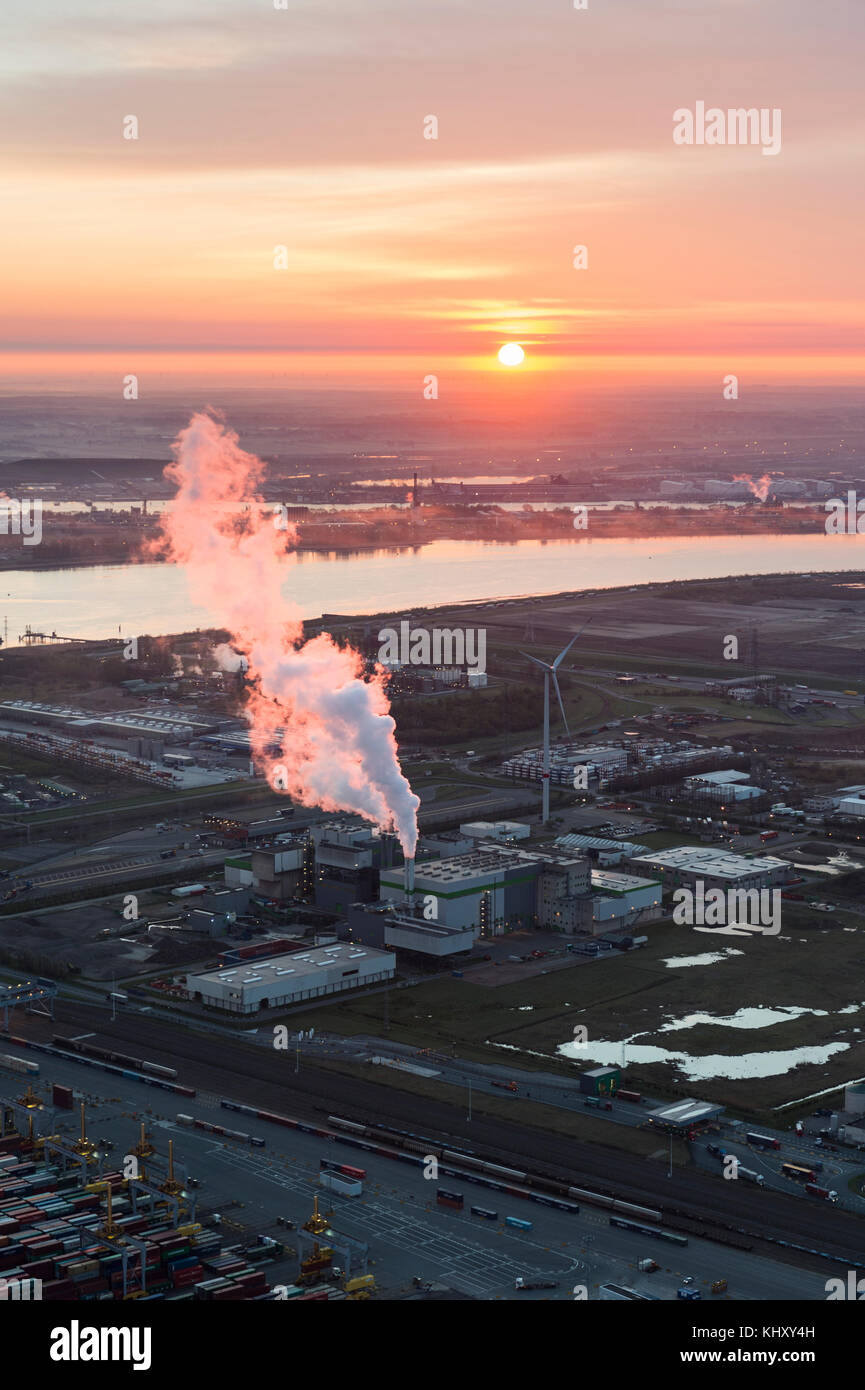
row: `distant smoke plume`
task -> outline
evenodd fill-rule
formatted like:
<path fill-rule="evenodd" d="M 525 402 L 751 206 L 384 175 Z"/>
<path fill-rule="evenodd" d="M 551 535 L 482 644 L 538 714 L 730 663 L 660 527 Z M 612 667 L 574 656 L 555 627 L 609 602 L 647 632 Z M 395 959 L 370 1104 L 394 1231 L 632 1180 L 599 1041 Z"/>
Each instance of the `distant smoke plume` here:
<path fill-rule="evenodd" d="M 394 828 L 407 856 L 416 852 L 418 796 L 414 795 L 399 765 L 383 672 L 362 680 L 363 663 L 355 649 L 339 647 L 326 632 L 305 643 L 299 611 L 282 595 L 282 586 L 292 573 L 287 547 L 294 535 L 277 517 L 264 514 L 257 493 L 264 469 L 261 460 L 239 449 L 237 436 L 208 414 L 195 414 L 172 448 L 176 459 L 164 472 L 178 487 L 177 497 L 163 515 L 161 551 L 186 568 L 192 599 L 211 610 L 231 636 L 230 646 L 246 659 L 246 713 L 254 761 L 274 788 L 306 805 L 355 812 L 383 828 Z M 217 655 L 224 670 L 229 664 L 224 646 Z M 274 756 L 273 745 L 282 745 L 282 754 Z"/>
<path fill-rule="evenodd" d="M 744 481 L 756 499 L 762 502 L 766 501 L 769 489 L 773 480 L 771 475 L 765 474 L 756 483 L 750 475 L 734 475 L 734 481 Z"/>

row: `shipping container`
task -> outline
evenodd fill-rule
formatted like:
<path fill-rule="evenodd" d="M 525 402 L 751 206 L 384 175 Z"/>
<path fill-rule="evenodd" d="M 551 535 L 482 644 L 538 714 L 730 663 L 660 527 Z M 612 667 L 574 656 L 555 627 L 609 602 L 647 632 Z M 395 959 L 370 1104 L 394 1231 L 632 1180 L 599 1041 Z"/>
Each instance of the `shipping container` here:
<path fill-rule="evenodd" d="M 323 1168 L 319 1174 L 319 1182 L 321 1186 L 328 1190 L 344 1196 L 360 1196 L 363 1192 L 363 1185 L 361 1181 L 345 1177 L 339 1173 Z"/>

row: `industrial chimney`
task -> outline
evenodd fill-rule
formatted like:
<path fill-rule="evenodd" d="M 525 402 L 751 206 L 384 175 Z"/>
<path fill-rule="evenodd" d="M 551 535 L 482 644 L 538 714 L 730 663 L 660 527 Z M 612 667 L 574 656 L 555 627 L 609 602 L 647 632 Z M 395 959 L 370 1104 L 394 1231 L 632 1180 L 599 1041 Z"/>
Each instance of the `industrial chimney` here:
<path fill-rule="evenodd" d="M 412 903 L 414 892 L 414 877 L 415 861 L 413 856 L 405 858 L 404 875 L 404 891 L 405 899 L 408 904 Z"/>

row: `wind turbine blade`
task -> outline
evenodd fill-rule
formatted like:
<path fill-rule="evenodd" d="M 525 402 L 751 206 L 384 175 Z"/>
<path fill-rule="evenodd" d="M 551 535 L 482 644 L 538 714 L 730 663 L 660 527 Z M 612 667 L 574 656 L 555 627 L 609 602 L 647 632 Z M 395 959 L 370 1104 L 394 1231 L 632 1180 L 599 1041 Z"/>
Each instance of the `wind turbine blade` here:
<path fill-rule="evenodd" d="M 543 662 L 539 659 L 534 657 L 529 654 L 524 652 L 520 652 L 525 658 L 537 665 L 544 670 L 548 670 L 552 669 L 547 663 Z"/>
<path fill-rule="evenodd" d="M 570 738 L 570 733 L 564 708 L 556 673 L 553 671 L 552 677 L 564 725 L 568 738 Z"/>
<path fill-rule="evenodd" d="M 565 648 L 559 654 L 553 661 L 551 669 L 556 671 L 560 664 L 575 642 L 591 621 L 591 616 L 572 638 Z"/>

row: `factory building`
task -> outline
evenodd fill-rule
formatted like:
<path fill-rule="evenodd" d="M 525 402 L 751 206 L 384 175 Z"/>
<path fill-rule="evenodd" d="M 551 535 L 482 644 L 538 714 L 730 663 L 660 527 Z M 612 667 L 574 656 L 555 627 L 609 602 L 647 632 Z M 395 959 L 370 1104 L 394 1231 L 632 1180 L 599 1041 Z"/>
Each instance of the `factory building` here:
<path fill-rule="evenodd" d="M 423 860 L 447 858 L 469 852 L 475 848 L 475 841 L 458 831 L 444 831 L 420 836 L 417 848 L 417 860 Z"/>
<path fill-rule="evenodd" d="M 701 882 L 708 888 L 765 888 L 786 882 L 792 872 L 790 864 L 785 860 L 770 856 L 749 858 L 710 847 L 683 846 L 663 851 L 653 851 L 629 858 L 630 866 L 636 871 L 659 876 L 666 887 L 693 886 Z"/>
<path fill-rule="evenodd" d="M 571 833 L 556 838 L 555 845 L 564 850 L 579 853 L 589 859 L 591 863 L 603 868 L 618 865 L 627 857 L 648 853 L 648 847 L 634 842 L 622 841 L 577 833 Z"/>
<path fill-rule="evenodd" d="M 661 881 L 602 869 L 594 869 L 591 874 L 593 927 L 621 924 L 625 921 L 648 920 L 661 915 L 662 909 L 663 886 Z"/>
<path fill-rule="evenodd" d="M 406 953 L 431 959 L 444 959 L 470 952 L 475 944 L 475 929 L 448 926 L 400 911 L 394 904 L 358 903 L 349 908 L 346 928 L 349 940 L 357 944 Z"/>
<path fill-rule="evenodd" d="M 380 861 L 388 848 L 378 830 L 367 823 L 347 819 L 328 822 L 313 827 L 310 832 L 315 854 L 315 905 L 330 911 L 344 913 L 352 903 L 371 901 L 378 896 Z"/>
<path fill-rule="evenodd" d="M 536 917 L 538 926 L 561 930 L 569 934 L 591 929 L 592 909 L 590 866 L 586 858 L 558 850 L 540 861 L 536 891 Z"/>
<path fill-rule="evenodd" d="M 495 840 L 501 842 L 530 839 L 532 829 L 528 823 L 509 821 L 499 821 L 495 822 L 479 821 L 460 825 L 460 834 L 472 842 L 479 840 Z"/>
<path fill-rule="evenodd" d="M 92 737 L 99 735 L 120 739 L 141 738 L 154 738 L 173 743 L 185 743 L 202 737 L 219 727 L 216 721 L 186 714 L 172 714 L 163 707 L 138 711 L 132 714 L 127 711 L 106 712 L 95 715 L 81 708 L 30 701 L 13 700 L 0 702 L 0 720 L 12 720 L 63 729 L 76 737 Z"/>
<path fill-rule="evenodd" d="M 538 869 L 536 858 L 517 850 L 504 847 L 485 847 L 452 858 L 416 865 L 412 900 L 422 904 L 431 915 L 425 919 L 440 925 L 475 929 L 487 936 L 515 927 L 533 925 Z M 405 900 L 404 876 L 399 869 L 381 870 L 380 899 L 402 905 Z"/>
<path fill-rule="evenodd" d="M 251 856 L 252 881 L 255 891 L 262 896 L 279 901 L 289 901 L 300 892 L 306 842 L 304 837 L 286 845 L 269 848 L 253 849 Z"/>
<path fill-rule="evenodd" d="M 205 1005 L 233 1013 L 249 1015 L 267 1009 L 289 1005 L 392 979 L 395 973 L 394 953 L 346 943 L 250 962 L 225 969 L 187 976 L 187 990 L 189 997 Z"/>
<path fill-rule="evenodd" d="M 573 787 L 575 767 L 586 767 L 588 780 L 597 781 L 611 777 L 627 770 L 629 765 L 629 749 L 621 747 L 606 745 L 583 747 L 572 744 L 552 746 L 550 779 L 553 784 Z M 502 765 L 502 771 L 506 776 L 527 780 L 540 780 L 543 772 L 543 749 L 529 749 L 523 753 L 507 760 Z"/>
<path fill-rule="evenodd" d="M 865 787 L 857 785 L 840 789 L 837 802 L 837 811 L 839 815 L 854 817 L 865 817 Z"/>

